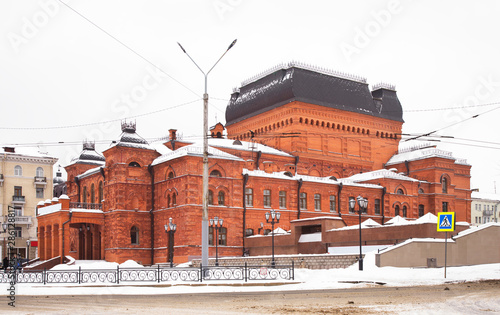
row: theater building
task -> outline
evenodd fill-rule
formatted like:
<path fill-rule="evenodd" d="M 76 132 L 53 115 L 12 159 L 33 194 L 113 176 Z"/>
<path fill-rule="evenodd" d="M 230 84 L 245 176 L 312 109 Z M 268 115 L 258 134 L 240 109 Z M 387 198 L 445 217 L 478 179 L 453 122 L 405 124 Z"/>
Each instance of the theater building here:
<path fill-rule="evenodd" d="M 381 224 L 398 215 L 411 220 L 430 212 L 454 211 L 458 221 L 470 222 L 470 165 L 450 153 L 426 144 L 398 151 L 403 120 L 403 111 L 394 87 L 386 84 L 377 85 L 370 89 L 365 79 L 299 64 L 288 64 L 277 67 L 244 82 L 233 93 L 226 111 L 226 125 L 219 123 L 210 129 L 209 150 L 209 218 L 218 217 L 225 220 L 217 236 L 211 227 L 209 233 L 209 256 L 215 256 L 215 240 L 221 256 L 240 256 L 248 253 L 245 242 L 249 236 L 268 233 L 272 226 L 265 221 L 265 213 L 272 209 L 281 212 L 280 222 L 275 226 L 289 231 L 292 221 L 322 217 L 336 218 L 343 225 L 358 224 L 358 209 L 349 208 L 349 200 L 361 196 L 368 199 L 368 209 L 362 214 L 363 220 L 370 218 Z M 80 259 L 102 259 L 119 262 L 130 259 L 146 264 L 168 262 L 168 235 L 163 227 L 171 217 L 177 225 L 174 244 L 176 262 L 184 262 L 201 256 L 201 236 L 203 152 L 202 143 L 177 140 L 176 130 L 171 128 L 168 141 L 159 145 L 149 143 L 138 134 L 136 123 L 122 122 L 122 135 L 100 154 L 91 143 L 85 143 L 81 154 L 65 167 L 68 174 L 66 194 L 48 204 L 40 204 L 38 210 L 40 258 L 47 259 L 65 254 Z"/>

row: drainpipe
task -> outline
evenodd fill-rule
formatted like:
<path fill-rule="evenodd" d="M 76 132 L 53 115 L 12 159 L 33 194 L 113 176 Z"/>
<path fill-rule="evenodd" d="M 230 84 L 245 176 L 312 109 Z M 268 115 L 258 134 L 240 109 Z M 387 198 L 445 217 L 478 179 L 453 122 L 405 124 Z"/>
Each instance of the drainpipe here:
<path fill-rule="evenodd" d="M 65 244 L 65 225 L 71 221 L 72 215 L 72 211 L 70 211 L 69 214 L 69 219 L 62 224 L 62 247 L 61 260 L 61 264 L 65 263 L 64 262 Z"/>
<path fill-rule="evenodd" d="M 105 180 L 105 176 L 104 167 L 101 167 L 100 170 L 100 172 L 104 180 Z"/>
<path fill-rule="evenodd" d="M 297 175 L 297 167 L 299 160 L 299 156 L 295 156 L 295 175 Z"/>
<path fill-rule="evenodd" d="M 343 188 L 343 183 L 341 183 L 343 182 L 339 183 L 338 190 L 338 195 L 337 199 L 338 207 L 338 211 L 339 217 L 342 217 L 341 210 L 341 192 Z"/>
<path fill-rule="evenodd" d="M 259 167 L 259 163 L 262 153 L 263 152 L 259 151 L 257 153 L 256 162 L 256 166 L 257 170 L 261 169 Z"/>
<path fill-rule="evenodd" d="M 407 171 L 406 174 L 408 177 L 410 173 L 409 167 L 409 163 L 408 160 L 405 160 L 405 164 L 406 170 Z"/>
<path fill-rule="evenodd" d="M 385 201 L 384 203 L 386 191 L 386 187 L 383 187 L 382 192 L 381 208 L 382 214 L 382 225 L 384 224 L 385 218 Z"/>
<path fill-rule="evenodd" d="M 243 177 L 243 220 L 243 256 L 245 256 L 245 252 L 246 250 L 245 246 L 246 220 L 246 209 L 245 194 L 246 186 L 248 182 L 248 178 L 249 178 L 248 174 L 244 174 Z"/>
<path fill-rule="evenodd" d="M 297 215 L 297 219 L 300 219 L 301 210 L 300 207 L 300 190 L 303 184 L 303 180 L 302 178 L 298 180 L 297 198 L 297 211 L 298 209 Z"/>
<path fill-rule="evenodd" d="M 80 182 L 78 177 L 76 175 L 74 179 L 74 180 L 78 188 L 78 203 L 82 202 L 81 201 Z"/>
<path fill-rule="evenodd" d="M 150 173 L 151 179 L 151 203 L 150 218 L 151 224 L 150 228 L 151 232 L 151 265 L 155 264 L 154 263 L 154 213 L 155 203 L 154 205 L 155 196 L 154 175 L 153 169 L 152 165 L 148 165 L 148 172 Z"/>

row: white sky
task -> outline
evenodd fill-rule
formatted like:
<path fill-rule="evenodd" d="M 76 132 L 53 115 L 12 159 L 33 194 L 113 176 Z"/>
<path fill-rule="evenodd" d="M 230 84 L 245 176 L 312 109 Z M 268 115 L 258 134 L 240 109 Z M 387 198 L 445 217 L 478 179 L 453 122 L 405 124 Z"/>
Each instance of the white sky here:
<path fill-rule="evenodd" d="M 500 70 L 497 65 L 500 48 L 498 39 L 500 2 L 496 1 L 271 1 L 251 0 L 133 1 L 129 0 L 99 1 L 66 0 L 67 4 L 85 18 L 56 0 L 23 1 L 3 0 L 0 5 L 0 102 L 2 109 L 0 128 L 29 128 L 71 126 L 101 122 L 158 112 L 136 118 L 138 133 L 147 139 L 166 136 L 170 128 L 178 129 L 185 139 L 200 139 L 202 132 L 202 110 L 203 76 L 177 45 L 179 41 L 203 70 L 208 70 L 235 38 L 239 40 L 210 74 L 208 84 L 210 98 L 209 125 L 225 121 L 225 109 L 233 87 L 238 87 L 243 80 L 279 63 L 295 60 L 366 77 L 370 85 L 383 81 L 395 84 L 404 110 L 404 132 L 415 134 L 437 130 L 486 111 L 490 112 L 436 133 L 456 138 L 443 140 L 437 147 L 452 151 L 456 157 L 465 158 L 473 165 L 471 187 L 494 193 L 494 181 L 500 193 L 499 123 L 500 105 L 469 107 L 461 110 L 448 108 L 500 102 Z M 0 144 L 72 142 L 78 145 L 46 146 L 49 153 L 59 158 L 63 166 L 80 151 L 82 139 L 106 141 L 96 147 L 101 151 L 122 132 L 117 122 L 60 129 L 0 129 Z M 124 46 L 106 34 L 104 30 L 131 49 Z M 156 70 L 150 63 L 162 69 L 168 76 Z M 467 143 L 458 146 L 449 142 Z"/>

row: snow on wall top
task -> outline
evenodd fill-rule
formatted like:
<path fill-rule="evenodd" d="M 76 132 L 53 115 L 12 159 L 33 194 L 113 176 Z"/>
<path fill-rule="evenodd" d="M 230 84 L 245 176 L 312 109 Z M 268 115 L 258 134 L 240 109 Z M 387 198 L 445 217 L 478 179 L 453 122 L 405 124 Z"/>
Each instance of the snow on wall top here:
<path fill-rule="evenodd" d="M 398 153 L 391 157 L 391 158 L 386 164 L 387 166 L 402 163 L 406 161 L 412 161 L 436 157 L 454 160 L 456 164 L 468 165 L 466 159 L 458 159 L 453 157 L 452 152 L 446 151 L 439 149 L 432 145 L 426 144 L 418 146 L 411 147 L 400 149 Z"/>
<path fill-rule="evenodd" d="M 354 182 L 360 182 L 365 181 L 382 178 L 389 178 L 399 180 L 418 182 L 419 180 L 403 175 L 393 172 L 395 171 L 384 169 L 379 169 L 381 170 L 377 170 L 364 173 L 356 174 L 347 178 L 347 180 L 350 180 Z"/>

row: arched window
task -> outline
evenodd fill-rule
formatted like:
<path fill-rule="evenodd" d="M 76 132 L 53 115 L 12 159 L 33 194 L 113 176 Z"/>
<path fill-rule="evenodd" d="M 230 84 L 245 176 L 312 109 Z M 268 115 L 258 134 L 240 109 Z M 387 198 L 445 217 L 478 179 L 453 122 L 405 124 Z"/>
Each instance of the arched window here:
<path fill-rule="evenodd" d="M 169 172 L 168 175 L 168 179 L 170 179 L 174 178 L 174 176 L 173 172 Z"/>
<path fill-rule="evenodd" d="M 422 217 L 424 214 L 424 205 L 420 204 L 418 207 L 419 217 Z"/>
<path fill-rule="evenodd" d="M 219 191 L 218 196 L 218 204 L 223 206 L 224 204 L 225 206 L 225 193 L 223 191 Z"/>
<path fill-rule="evenodd" d="M 83 203 L 87 203 L 87 188 L 86 185 L 83 189 L 83 194 L 82 198 L 83 197 L 82 201 Z"/>
<path fill-rule="evenodd" d="M 222 176 L 220 171 L 216 170 L 213 170 L 210 174 L 210 176 L 215 177 L 220 177 Z"/>
<path fill-rule="evenodd" d="M 404 195 L 404 193 L 403 189 L 399 188 L 397 191 L 397 194 L 400 195 Z"/>
<path fill-rule="evenodd" d="M 132 162 L 130 162 L 128 166 L 131 167 L 140 167 L 139 163 L 134 161 Z"/>
<path fill-rule="evenodd" d="M 91 185 L 91 192 L 90 203 L 95 203 L 95 187 L 93 183 Z"/>
<path fill-rule="evenodd" d="M 172 195 L 172 204 L 174 207 L 177 203 L 176 202 L 176 195 L 174 192 Z"/>
<path fill-rule="evenodd" d="M 36 177 L 44 177 L 44 171 L 42 167 L 37 167 L 36 172 Z"/>
<path fill-rule="evenodd" d="M 17 164 L 14 168 L 14 175 L 17 176 L 22 176 L 22 167 L 18 165 Z"/>
<path fill-rule="evenodd" d="M 425 191 L 421 188 L 419 188 L 418 192 L 419 194 L 423 194 L 424 192 Z"/>
<path fill-rule="evenodd" d="M 99 196 L 98 203 L 102 203 L 103 199 L 104 199 L 103 192 L 103 183 L 101 180 L 99 183 Z"/>
<path fill-rule="evenodd" d="M 442 193 L 446 194 L 448 190 L 448 182 L 447 178 L 443 176 L 441 180 L 442 188 Z"/>
<path fill-rule="evenodd" d="M 171 203 L 171 196 L 169 195 L 167 195 L 167 208 L 170 207 Z"/>
<path fill-rule="evenodd" d="M 133 226 L 130 231 L 131 244 L 134 245 L 139 245 L 139 229 L 135 226 Z"/>
<path fill-rule="evenodd" d="M 395 208 L 395 216 L 398 216 L 400 211 L 400 209 L 399 205 L 396 205 Z"/>
<path fill-rule="evenodd" d="M 405 204 L 402 209 L 403 215 L 403 217 L 407 217 L 407 207 Z"/>
<path fill-rule="evenodd" d="M 213 192 L 214 191 L 210 190 L 208 192 L 208 203 L 209 205 L 213 205 Z"/>

